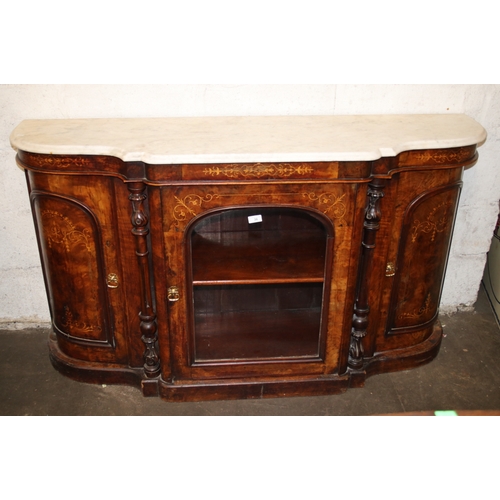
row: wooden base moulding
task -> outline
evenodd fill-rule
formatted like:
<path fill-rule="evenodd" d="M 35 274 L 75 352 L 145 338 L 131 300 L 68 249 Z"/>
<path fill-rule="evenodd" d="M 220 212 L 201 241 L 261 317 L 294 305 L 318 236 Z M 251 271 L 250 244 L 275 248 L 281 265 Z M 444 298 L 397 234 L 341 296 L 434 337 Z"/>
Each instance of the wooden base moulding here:
<path fill-rule="evenodd" d="M 335 374 L 319 377 L 288 377 L 283 379 L 275 378 L 264 380 L 258 378 L 250 379 L 221 379 L 208 381 L 168 382 L 159 377 L 155 379 L 145 379 L 142 370 L 113 365 L 104 366 L 97 363 L 78 363 L 64 355 L 58 348 L 56 340 L 52 333 L 49 338 L 50 359 L 53 366 L 64 375 L 76 381 L 97 384 L 119 384 L 139 387 L 145 397 L 160 397 L 167 401 L 202 401 L 206 400 L 253 399 L 279 397 L 333 395 L 345 392 L 350 387 L 362 388 L 367 377 L 378 374 L 411 369 L 425 364 L 433 360 L 438 354 L 442 338 L 442 327 L 437 323 L 430 338 L 413 348 L 377 355 L 366 361 L 366 369 L 349 372 L 341 376 Z"/>

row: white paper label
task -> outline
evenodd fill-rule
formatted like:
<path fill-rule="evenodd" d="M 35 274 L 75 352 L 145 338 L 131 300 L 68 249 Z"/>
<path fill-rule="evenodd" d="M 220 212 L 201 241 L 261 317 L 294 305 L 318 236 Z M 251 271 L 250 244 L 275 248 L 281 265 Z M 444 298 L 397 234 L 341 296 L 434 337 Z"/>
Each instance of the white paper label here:
<path fill-rule="evenodd" d="M 251 224 L 255 223 L 262 222 L 262 216 L 260 215 L 255 215 L 253 216 L 249 216 L 248 219 L 248 223 Z"/>

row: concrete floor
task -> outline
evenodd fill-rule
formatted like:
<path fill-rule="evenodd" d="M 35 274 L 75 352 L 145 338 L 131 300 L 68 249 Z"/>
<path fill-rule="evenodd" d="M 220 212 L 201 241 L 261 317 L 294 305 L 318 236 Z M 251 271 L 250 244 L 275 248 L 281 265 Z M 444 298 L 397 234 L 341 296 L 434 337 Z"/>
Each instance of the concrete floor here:
<path fill-rule="evenodd" d="M 36 329 L 17 331 L 0 331 L 0 415 L 104 415 L 328 415 L 367 415 L 442 410 L 500 410 L 500 333 L 485 292 L 481 289 L 474 312 L 463 312 L 441 318 L 445 333 L 440 353 L 432 363 L 413 370 L 373 376 L 367 380 L 364 389 L 351 389 L 342 395 L 311 397 L 182 403 L 168 403 L 155 398 L 144 398 L 139 390 L 131 387 L 93 385 L 75 382 L 61 375 L 51 367 L 48 357 L 47 343 L 48 330 Z"/>

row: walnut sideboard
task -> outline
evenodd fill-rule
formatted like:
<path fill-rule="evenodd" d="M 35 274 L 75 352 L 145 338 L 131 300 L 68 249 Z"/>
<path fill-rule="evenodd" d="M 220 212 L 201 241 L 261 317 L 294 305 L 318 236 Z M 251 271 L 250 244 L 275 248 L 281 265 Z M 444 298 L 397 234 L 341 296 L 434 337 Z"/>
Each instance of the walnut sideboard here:
<path fill-rule="evenodd" d="M 26 120 L 10 135 L 18 164 L 26 173 L 53 328 L 49 341 L 50 360 L 60 372 L 80 382 L 131 384 L 140 387 L 144 395 L 175 401 L 331 394 L 362 386 L 368 375 L 417 367 L 437 356 L 442 336 L 438 309 L 464 169 L 477 162 L 476 147 L 485 141 L 486 133 L 480 125 L 465 115 L 322 116 L 48 120 Z"/>

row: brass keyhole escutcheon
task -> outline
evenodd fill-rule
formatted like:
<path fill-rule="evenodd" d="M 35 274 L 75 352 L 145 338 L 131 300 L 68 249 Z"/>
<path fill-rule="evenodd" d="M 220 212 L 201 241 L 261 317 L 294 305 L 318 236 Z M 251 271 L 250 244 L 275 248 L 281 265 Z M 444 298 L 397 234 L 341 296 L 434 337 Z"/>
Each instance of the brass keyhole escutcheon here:
<path fill-rule="evenodd" d="M 175 302 L 179 300 L 180 298 L 179 290 L 178 287 L 174 286 L 172 286 L 168 288 L 168 292 L 167 297 L 170 302 Z"/>
<path fill-rule="evenodd" d="M 108 288 L 112 288 L 113 289 L 118 288 L 119 284 L 119 282 L 117 274 L 113 273 L 109 273 L 107 277 L 107 284 Z"/>
<path fill-rule="evenodd" d="M 392 262 L 388 262 L 386 268 L 386 277 L 391 277 L 395 275 L 395 270 L 396 272 L 395 264 Z"/>

